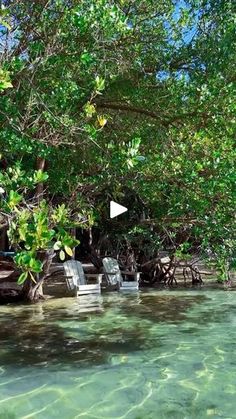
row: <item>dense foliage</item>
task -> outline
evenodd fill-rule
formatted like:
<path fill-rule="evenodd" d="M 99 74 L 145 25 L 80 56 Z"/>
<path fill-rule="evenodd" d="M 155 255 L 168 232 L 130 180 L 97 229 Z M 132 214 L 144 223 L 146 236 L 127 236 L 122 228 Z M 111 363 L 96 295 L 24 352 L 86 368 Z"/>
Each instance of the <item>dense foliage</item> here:
<path fill-rule="evenodd" d="M 1 8 L 0 105 L 0 144 L 4 159 L 10 167 L 15 160 L 20 161 L 24 171 L 32 171 L 36 166 L 36 159 L 42 159 L 49 175 L 47 196 L 59 196 L 61 201 L 68 202 L 68 196 L 74 196 L 79 208 L 91 209 L 101 230 L 111 229 L 113 225 L 107 226 L 107 205 L 110 198 L 118 199 L 130 208 L 130 217 L 118 229 L 128 237 L 135 234 L 132 221 L 137 224 L 143 212 L 149 220 L 144 226 L 141 222 L 137 233 L 151 236 L 150 223 L 156 233 L 152 246 L 170 244 L 176 252 L 184 248 L 193 252 L 199 248 L 216 261 L 222 279 L 226 279 L 229 265 L 234 259 L 236 230 L 235 215 L 235 45 L 235 2 L 215 0 L 166 1 L 120 0 L 115 2 L 106 0 L 79 1 L 75 0 L 29 1 L 4 0 Z"/>

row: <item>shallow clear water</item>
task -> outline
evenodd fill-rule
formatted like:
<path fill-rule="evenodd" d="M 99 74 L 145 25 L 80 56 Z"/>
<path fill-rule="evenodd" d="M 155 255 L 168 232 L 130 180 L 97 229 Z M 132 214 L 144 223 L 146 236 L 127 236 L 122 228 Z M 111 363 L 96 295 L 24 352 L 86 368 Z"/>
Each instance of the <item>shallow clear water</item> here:
<path fill-rule="evenodd" d="M 69 298 L 49 301 L 43 304 L 30 306 L 0 306 L 0 418 L 84 418 L 88 419 L 103 418 L 151 419 L 162 418 L 236 418 L 236 292 L 197 290 L 195 291 L 157 291 L 126 294 L 111 293 L 103 296 L 83 297 L 78 300 Z"/>

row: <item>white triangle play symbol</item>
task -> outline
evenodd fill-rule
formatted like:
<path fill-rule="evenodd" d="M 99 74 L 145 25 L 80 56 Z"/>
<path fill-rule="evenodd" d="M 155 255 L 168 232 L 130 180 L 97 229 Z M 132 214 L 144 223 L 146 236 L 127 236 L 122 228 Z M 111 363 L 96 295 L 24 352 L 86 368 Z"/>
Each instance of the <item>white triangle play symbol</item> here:
<path fill-rule="evenodd" d="M 113 201 L 110 201 L 110 218 L 112 218 L 116 217 L 121 214 L 127 211 L 128 209 L 125 207 Z"/>

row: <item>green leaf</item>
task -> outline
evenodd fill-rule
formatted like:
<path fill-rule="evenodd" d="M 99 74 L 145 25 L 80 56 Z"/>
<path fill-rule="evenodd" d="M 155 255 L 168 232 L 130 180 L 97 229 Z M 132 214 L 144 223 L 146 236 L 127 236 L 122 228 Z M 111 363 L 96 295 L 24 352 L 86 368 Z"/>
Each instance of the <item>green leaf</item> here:
<path fill-rule="evenodd" d="M 26 280 L 28 276 L 28 272 L 23 272 L 19 277 L 17 281 L 18 286 L 19 285 L 22 285 Z"/>
<path fill-rule="evenodd" d="M 88 65 L 92 63 L 93 62 L 93 58 L 91 54 L 87 52 L 83 52 L 85 53 L 82 53 L 80 58 L 81 62 L 85 65 Z"/>
<path fill-rule="evenodd" d="M 43 268 L 42 262 L 34 258 L 31 258 L 29 264 L 29 266 L 33 272 L 38 273 L 42 271 L 42 266 Z"/>
<path fill-rule="evenodd" d="M 10 208 L 13 208 L 20 203 L 22 199 L 22 194 L 21 196 L 18 192 L 11 190 L 10 189 L 9 198 L 8 204 Z"/>
<path fill-rule="evenodd" d="M 129 168 L 133 168 L 134 166 L 134 161 L 130 158 L 126 160 L 128 161 L 126 162 L 128 167 Z"/>
<path fill-rule="evenodd" d="M 45 172 L 44 172 L 40 169 L 34 173 L 34 178 L 33 176 L 34 183 L 41 183 L 45 182 L 48 178 L 48 174 Z"/>
<path fill-rule="evenodd" d="M 0 19 L 0 23 L 3 27 L 4 26 L 9 30 L 11 30 L 11 27 L 7 21 L 3 19 Z M 8 86 L 11 87 L 13 86 Z"/>
<path fill-rule="evenodd" d="M 87 102 L 84 107 L 84 111 L 87 117 L 91 118 L 96 112 L 95 106 L 89 102 Z"/>
<path fill-rule="evenodd" d="M 104 90 L 105 88 L 105 80 L 101 78 L 98 75 L 95 80 L 95 85 L 97 92 L 100 92 Z"/>
<path fill-rule="evenodd" d="M 65 259 L 65 253 L 62 249 L 59 254 L 59 256 L 60 260 L 64 261 Z"/>
<path fill-rule="evenodd" d="M 13 86 L 10 79 L 10 74 L 9 72 L 2 69 L 0 69 L 0 91 L 4 90 L 8 88 L 12 88 Z M 1 21 L 0 23 L 1 25 Z"/>
<path fill-rule="evenodd" d="M 54 245 L 54 247 L 53 245 L 54 250 L 58 251 L 56 250 L 60 250 L 62 244 L 61 241 L 57 241 Z"/>

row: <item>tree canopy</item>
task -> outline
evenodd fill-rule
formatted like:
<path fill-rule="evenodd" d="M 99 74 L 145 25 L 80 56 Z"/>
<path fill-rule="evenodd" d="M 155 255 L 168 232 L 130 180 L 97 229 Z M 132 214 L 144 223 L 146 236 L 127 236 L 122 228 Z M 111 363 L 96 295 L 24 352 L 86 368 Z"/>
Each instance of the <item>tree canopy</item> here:
<path fill-rule="evenodd" d="M 103 229 L 107 228 L 107 202 L 112 197 L 130 205 L 130 219 L 137 223 L 143 210 L 150 221 L 145 225 L 139 224 L 145 231 L 152 224 L 161 238 L 166 237 L 176 248 L 186 242 L 191 246 L 199 247 L 216 260 L 223 279 L 227 279 L 225 267 L 234 259 L 236 231 L 235 214 L 235 156 L 235 14 L 235 2 L 218 0 L 163 1 L 123 0 L 116 1 L 100 0 L 57 0 L 29 1 L 5 0 L 1 4 L 0 22 L 0 144 L 2 156 L 10 167 L 17 161 L 25 171 L 30 173 L 36 168 L 36 159 L 42 159 L 48 175 L 47 196 L 59 196 L 61 201 L 68 202 L 68 197 L 75 197 L 79 208 L 92 209 L 95 222 Z M 130 231 L 127 223 L 123 229 Z"/>

